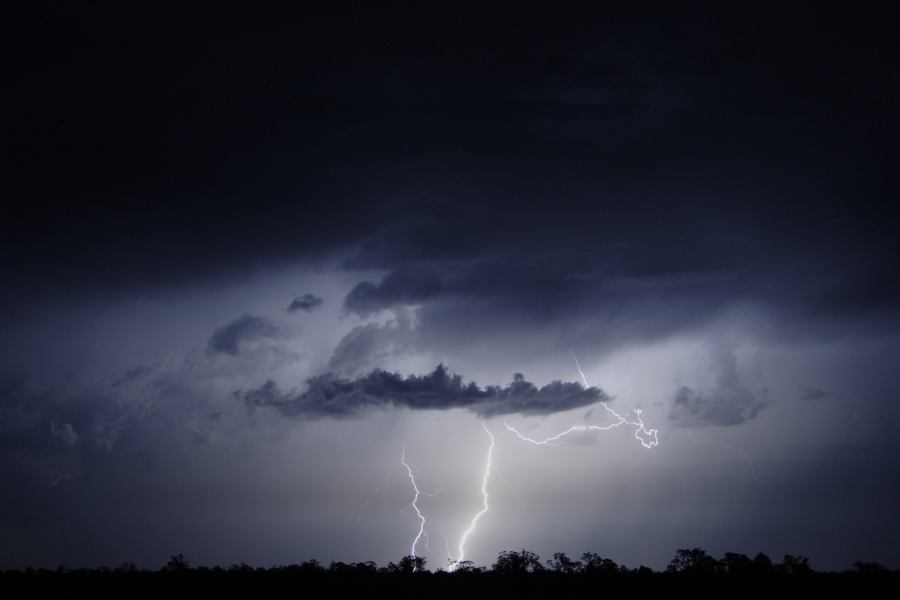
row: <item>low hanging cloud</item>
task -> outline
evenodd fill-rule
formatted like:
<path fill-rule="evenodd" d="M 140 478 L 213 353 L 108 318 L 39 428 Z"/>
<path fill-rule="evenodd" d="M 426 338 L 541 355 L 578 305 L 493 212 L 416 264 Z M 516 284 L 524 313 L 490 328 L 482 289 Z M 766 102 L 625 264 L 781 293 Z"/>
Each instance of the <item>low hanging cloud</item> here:
<path fill-rule="evenodd" d="M 438 272 L 424 267 L 407 267 L 393 270 L 377 284 L 367 281 L 357 284 L 345 297 L 344 306 L 348 311 L 364 317 L 388 308 L 411 304 L 417 304 L 439 295 L 445 288 L 444 280 Z"/>
<path fill-rule="evenodd" d="M 595 387 L 585 388 L 579 383 L 554 381 L 540 388 L 517 373 L 509 385 L 480 387 L 474 382 L 464 383 L 460 375 L 450 373 L 442 364 L 432 372 L 421 376 L 412 375 L 404 377 L 400 374 L 376 369 L 356 379 L 339 378 L 330 372 L 307 380 L 307 389 L 301 393 L 285 392 L 271 379 L 257 389 L 236 391 L 235 395 L 250 408 L 271 407 L 290 417 L 350 417 L 368 408 L 404 407 L 416 410 L 440 410 L 464 408 L 484 418 L 507 414 L 542 415 L 573 409 L 612 399 L 605 391 Z"/>
<path fill-rule="evenodd" d="M 719 346 L 714 349 L 712 356 L 716 376 L 714 385 L 708 389 L 698 390 L 688 386 L 682 386 L 676 394 L 670 412 L 670 418 L 676 425 L 688 427 L 701 427 L 709 425 L 728 426 L 739 425 L 756 417 L 759 412 L 769 404 L 766 388 L 751 391 L 740 377 L 734 348 Z"/>
<path fill-rule="evenodd" d="M 296 298 L 290 303 L 286 309 L 287 312 L 292 313 L 300 311 L 310 312 L 322 305 L 324 300 L 320 297 L 310 293 L 307 293 Z"/>
<path fill-rule="evenodd" d="M 227 324 L 217 329 L 208 341 L 208 347 L 211 352 L 227 354 L 234 356 L 240 354 L 240 347 L 243 342 L 251 341 L 273 336 L 278 332 L 277 327 L 267 319 L 246 313 Z"/>
<path fill-rule="evenodd" d="M 699 392 L 687 386 L 683 386 L 679 390 L 674 401 L 672 416 L 678 425 L 695 426 L 715 425 L 726 426 L 739 425 L 755 417 L 761 409 L 766 406 L 766 402 L 759 400 L 748 392 L 737 396 L 712 393 Z"/>

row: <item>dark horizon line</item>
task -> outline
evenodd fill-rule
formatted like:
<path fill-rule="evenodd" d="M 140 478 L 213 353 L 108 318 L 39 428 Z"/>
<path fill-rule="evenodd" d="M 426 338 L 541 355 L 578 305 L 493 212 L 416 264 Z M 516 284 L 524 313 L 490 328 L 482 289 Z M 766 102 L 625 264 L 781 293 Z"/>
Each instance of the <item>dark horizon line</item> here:
<path fill-rule="evenodd" d="M 449 559 L 446 569 L 441 567 L 433 571 L 426 568 L 427 560 L 423 557 L 406 555 L 397 563 L 392 562 L 380 567 L 373 561 L 342 562 L 333 560 L 327 567 L 315 559 L 289 564 L 274 564 L 269 567 L 255 567 L 243 562 L 224 567 L 218 565 L 191 567 L 191 559 L 182 554 L 171 555 L 168 561 L 159 569 L 138 568 L 134 563 L 124 562 L 112 568 L 106 566 L 70 568 L 61 563 L 56 569 L 33 567 L 0 569 L 0 575 L 152 575 L 161 573 L 228 574 L 264 574 L 287 573 L 306 575 L 382 575 L 397 574 L 436 575 L 529 575 L 546 574 L 571 576 L 600 575 L 608 577 L 641 575 L 714 576 L 793 576 L 816 575 L 885 575 L 900 576 L 900 569 L 869 561 L 855 561 L 849 569 L 817 571 L 810 566 L 808 556 L 786 554 L 780 563 L 773 562 L 765 553 L 758 553 L 752 558 L 741 553 L 726 552 L 722 558 L 716 559 L 701 548 L 681 548 L 664 570 L 657 571 L 645 565 L 631 568 L 592 552 L 585 552 L 575 561 L 561 551 L 542 562 L 538 554 L 525 550 L 500 552 L 495 563 L 489 567 L 476 565 L 471 561 L 456 562 Z"/>

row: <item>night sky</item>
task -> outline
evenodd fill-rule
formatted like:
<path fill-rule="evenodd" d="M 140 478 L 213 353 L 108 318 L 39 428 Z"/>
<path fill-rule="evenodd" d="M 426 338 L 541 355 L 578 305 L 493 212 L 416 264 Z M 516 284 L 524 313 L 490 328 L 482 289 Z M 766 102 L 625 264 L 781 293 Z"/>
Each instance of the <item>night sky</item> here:
<path fill-rule="evenodd" d="M 426 534 L 415 549 L 434 569 L 457 559 L 464 532 L 484 504 L 481 489 L 492 435 L 489 507 L 465 542 L 465 558 L 488 566 L 501 550 L 526 548 L 540 554 L 596 552 L 630 566 L 664 567 L 677 548 L 808 556 L 814 569 L 842 569 L 861 559 L 900 568 L 900 143 L 900 8 L 893 2 L 757 4 L 637 3 L 629 10 L 587 3 L 552 9 L 394 5 L 230 11 L 44 3 L 4 17 L 4 199 L 0 222 L 0 568 L 115 565 L 127 561 L 154 568 L 179 551 L 200 564 L 393 561 L 409 553 L 419 525 L 404 459 L 416 477 Z"/>

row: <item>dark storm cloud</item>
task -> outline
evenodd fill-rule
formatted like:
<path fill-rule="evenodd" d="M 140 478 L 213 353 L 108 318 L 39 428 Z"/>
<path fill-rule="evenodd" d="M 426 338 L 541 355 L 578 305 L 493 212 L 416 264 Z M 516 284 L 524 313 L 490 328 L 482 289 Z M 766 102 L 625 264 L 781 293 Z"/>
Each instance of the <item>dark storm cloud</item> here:
<path fill-rule="evenodd" d="M 737 426 L 803 402 L 803 418 L 785 423 L 786 437 L 762 427 L 755 444 L 789 466 L 794 448 L 820 448 L 823 431 L 833 436 L 836 456 L 855 446 L 874 446 L 865 459 L 786 468 L 783 482 L 809 471 L 819 477 L 804 493 L 732 507 L 740 531 L 751 514 L 789 540 L 831 557 L 859 539 L 863 554 L 897 561 L 897 453 L 890 436 L 879 435 L 897 415 L 896 343 L 866 355 L 862 350 L 900 331 L 899 147 L 894 4 L 681 4 L 611 8 L 597 3 L 563 11 L 480 7 L 476 18 L 396 12 L 382 5 L 333 11 L 299 5 L 276 11 L 143 11 L 137 18 L 127 2 L 114 11 L 84 3 L 23 3 L 42 13 L 9 19 L 8 44 L 18 50 L 7 74 L 4 140 L 10 151 L 0 257 L 0 367 L 15 363 L 28 375 L 23 383 L 0 377 L 0 531 L 17 536 L 0 545 L 0 563 L 48 565 L 96 560 L 113 536 L 128 538 L 102 561 L 130 560 L 130 554 L 176 551 L 170 537 L 162 551 L 127 527 L 183 531 L 188 543 L 212 545 L 236 560 L 268 560 L 264 550 L 285 542 L 283 526 L 301 514 L 321 522 L 321 531 L 303 533 L 310 556 L 350 538 L 336 534 L 327 514 L 339 504 L 334 492 L 319 505 L 270 510 L 286 486 L 259 486 L 261 471 L 279 471 L 307 492 L 340 489 L 328 475 L 253 451 L 262 424 L 290 429 L 283 415 L 297 418 L 349 417 L 379 407 L 458 408 L 483 416 L 519 412 L 532 415 L 588 405 L 609 396 L 570 382 L 538 387 L 518 377 L 511 384 L 483 388 L 440 370 L 416 378 L 385 371 L 415 355 L 493 373 L 543 373 L 571 349 L 589 365 L 632 351 L 677 352 L 659 341 L 722 337 L 801 351 L 787 354 L 783 369 L 796 376 L 770 394 L 739 369 L 731 348 L 715 354 L 710 382 L 704 357 L 672 357 L 699 375 L 665 396 L 670 428 L 727 424 L 734 435 L 755 433 Z M 687 543 L 676 537 L 707 530 L 703 518 L 728 504 L 711 487 L 703 464 L 668 472 L 684 495 L 684 510 L 658 510 L 663 477 L 641 477 L 628 522 L 643 523 L 661 546 Z M 259 312 L 274 302 L 285 313 L 317 322 L 297 353 L 250 351 L 286 333 Z M 854 425 L 876 421 L 871 430 L 820 427 L 841 390 L 853 390 Z M 352 290 L 343 299 L 347 320 L 336 322 L 305 290 Z M 239 528 L 229 543 L 222 522 L 252 523 L 255 514 L 272 515 L 250 550 Z M 716 526 L 712 547 L 727 537 L 750 548 L 779 547 L 748 533 Z M 336 456 L 362 473 L 376 468 L 358 447 Z M 416 304 L 415 319 L 400 316 L 384 324 L 357 320 Z M 315 272 L 314 282 L 270 282 L 280 269 Z M 313 463 L 336 448 L 321 442 L 299 459 Z M 388 559 L 385 539 L 358 551 Z M 235 290 L 195 304 L 195 290 Z M 625 551 L 649 537 L 631 534 L 619 542 Z M 816 363 L 824 339 L 833 369 Z M 675 529 L 656 519 L 699 519 Z M 185 510 L 185 499 L 204 497 L 195 513 Z M 260 506 L 246 503 L 248 492 L 266 499 Z"/>
<path fill-rule="evenodd" d="M 208 342 L 208 349 L 215 353 L 223 353 L 233 355 L 239 354 L 242 343 L 272 336 L 278 332 L 277 327 L 265 318 L 248 314 L 244 314 L 218 329 L 213 333 Z"/>
<path fill-rule="evenodd" d="M 403 214 L 403 220 L 386 218 L 373 222 L 374 227 L 356 242 L 354 252 L 342 262 L 342 266 L 351 270 L 384 269 L 391 270 L 406 266 L 440 264 L 456 260 L 470 260 L 489 255 L 506 244 L 511 232 L 507 229 L 497 233 L 509 217 L 502 211 L 498 211 L 488 203 L 465 203 L 430 199 L 425 201 L 404 201 L 388 207 L 387 214 Z"/>
<path fill-rule="evenodd" d="M 365 282 L 358 284 L 345 298 L 345 306 L 361 315 L 398 305 L 417 303 L 417 339 L 424 348 L 432 344 L 463 348 L 478 345 L 477 340 L 493 345 L 529 332 L 559 339 L 567 348 L 584 346 L 613 348 L 622 341 L 644 341 L 699 326 L 736 302 L 745 302 L 750 294 L 747 275 L 705 259 L 709 266 L 676 264 L 648 273 L 642 253 L 647 250 L 618 248 L 605 242 L 586 242 L 579 251 L 570 238 L 564 238 L 555 251 L 533 247 L 528 255 L 509 255 L 470 260 L 431 261 L 420 269 L 405 268 L 389 272 L 379 283 Z"/>
<path fill-rule="evenodd" d="M 133 407 L 127 402 L 116 402 L 101 388 L 81 389 L 77 386 L 61 386 L 57 388 L 34 388 L 27 385 L 20 385 L 6 393 L 0 403 L 0 475 L 6 481 L 16 481 L 24 486 L 53 487 L 62 481 L 75 479 L 80 476 L 85 458 L 100 450 L 110 450 L 129 420 L 133 421 Z M 0 499 L 0 508 L 4 508 L 5 499 Z M 112 423 L 118 427 L 113 432 Z M 6 517 L 0 514 L 0 521 Z"/>
<path fill-rule="evenodd" d="M 687 426 L 700 426 L 711 425 L 728 426 L 739 425 L 755 417 L 759 411 L 766 406 L 766 402 L 761 402 L 747 392 L 736 395 L 717 393 L 702 393 L 684 385 L 678 392 L 674 400 L 670 417 L 674 422 Z"/>
<path fill-rule="evenodd" d="M 283 259 L 321 259 L 353 245 L 363 249 L 349 264 L 390 269 L 411 262 L 481 256 L 497 247 L 526 257 L 553 243 L 578 248 L 584 230 L 638 247 L 646 234 L 658 260 L 717 255 L 715 245 L 694 232 L 723 225 L 707 210 L 726 204 L 744 219 L 739 230 L 757 233 L 766 257 L 783 256 L 809 242 L 859 266 L 872 261 L 883 276 L 897 247 L 892 226 L 898 211 L 887 203 L 896 187 L 895 111 L 897 87 L 884 84 L 894 67 L 888 60 L 893 20 L 885 7 L 850 16 L 842 9 L 821 9 L 814 23 L 804 9 L 755 10 L 659 9 L 649 25 L 642 10 L 585 8 L 576 28 L 569 15 L 536 19 L 529 12 L 482 14 L 463 28 L 444 21 L 427 35 L 380 10 L 358 18 L 370 27 L 354 28 L 340 15 L 317 15 L 318 27 L 295 34 L 306 14 L 241 15 L 250 43 L 236 47 L 229 32 L 234 15 L 219 15 L 223 27 L 199 29 L 209 15 L 186 14 L 175 29 L 159 14 L 127 34 L 111 24 L 122 20 L 98 10 L 63 11 L 46 20 L 37 35 L 22 34 L 41 70 L 22 64 L 12 72 L 14 119 L 7 128 L 23 200 L 3 232 L 16 252 L 4 256 L 0 267 L 13 281 L 64 288 L 71 281 L 141 280 L 143 285 L 211 272 L 233 274 L 248 265 Z M 854 44 L 833 44 L 834 30 L 845 31 Z M 162 29 L 170 42 L 159 52 L 151 51 Z M 50 164 L 61 177 L 49 182 L 39 174 Z M 60 89 L 72 90 L 67 102 L 56 102 Z M 444 205 L 423 217 L 419 207 Z M 58 211 L 41 208 L 58 197 Z"/>
<path fill-rule="evenodd" d="M 131 395 L 132 390 L 123 390 L 119 381 L 104 385 L 87 384 L 53 387 L 38 390 L 22 387 L 6 398 L 0 405 L 0 443 L 12 444 L 23 455 L 35 454 L 50 458 L 69 447 L 88 447 L 111 451 L 124 431 L 147 415 L 152 401 L 146 396 L 161 384 L 157 381 L 148 381 L 138 395 Z"/>
<path fill-rule="evenodd" d="M 406 376 L 377 369 L 357 379 L 341 379 L 329 373 L 308 379 L 306 390 L 300 393 L 282 392 L 276 383 L 270 380 L 259 388 L 234 393 L 249 407 L 272 407 L 289 416 L 302 417 L 349 417 L 367 408 L 404 407 L 416 410 L 443 410 L 457 408 L 467 409 L 485 418 L 504 414 L 544 415 L 576 408 L 611 399 L 603 390 L 593 387 L 585 389 L 578 383 L 553 382 L 540 388 L 525 380 L 523 375 L 517 373 L 510 385 L 480 387 L 474 382 L 464 383 L 459 375 L 449 373 L 443 365 L 439 365 L 431 374 Z"/>
<path fill-rule="evenodd" d="M 664 297 L 673 308 L 675 320 L 688 316 L 678 308 L 709 314 L 709 309 L 747 300 L 808 308 L 809 302 L 833 293 L 831 287 L 842 283 L 836 275 L 833 279 L 798 280 L 793 271 L 807 259 L 808 250 L 799 251 L 788 265 L 771 264 L 770 256 L 763 248 L 749 249 L 764 243 L 754 233 L 752 224 L 715 210 L 706 214 L 702 224 L 676 212 L 665 211 L 666 228 L 653 221 L 643 223 L 640 211 L 650 207 L 619 209 L 608 216 L 613 232 L 597 231 L 589 208 L 587 220 L 569 207 L 565 212 L 541 216 L 541 236 L 535 236 L 531 230 L 539 218 L 523 209 L 522 222 L 496 236 L 489 235 L 490 226 L 484 226 L 485 245 L 480 256 L 417 259 L 426 248 L 407 248 L 410 239 L 401 240 L 407 257 L 398 260 L 402 266 L 391 268 L 391 257 L 377 266 L 390 269 L 380 282 L 362 281 L 344 299 L 345 308 L 364 316 L 395 305 L 421 303 L 439 299 L 469 304 L 473 300 L 496 304 L 495 310 L 545 314 L 573 310 L 584 312 Z M 432 223 L 425 226 L 436 234 L 444 226 Z M 847 304 L 846 313 L 859 310 Z"/>
<path fill-rule="evenodd" d="M 349 292 L 344 301 L 344 308 L 361 316 L 366 316 L 384 309 L 404 305 L 420 303 L 440 294 L 445 286 L 439 273 L 424 267 L 404 267 L 392 271 L 377 284 L 366 281 L 358 284 Z"/>
<path fill-rule="evenodd" d="M 547 306 L 547 300 L 571 300 L 571 293 L 584 285 L 586 280 L 578 280 L 564 257 L 542 257 L 534 255 L 525 260 L 508 257 L 465 261 L 431 262 L 425 266 L 415 267 L 406 266 L 391 271 L 377 283 L 365 281 L 358 284 L 345 296 L 344 305 L 349 311 L 365 316 L 377 311 L 402 305 L 426 303 L 430 300 L 458 299 L 465 303 L 474 300 L 491 300 L 510 301 L 509 308 L 520 309 L 535 305 Z"/>
<path fill-rule="evenodd" d="M 860 321 L 869 320 L 872 331 L 885 331 L 887 324 L 900 322 L 900 311 L 890 301 L 892 285 L 862 286 L 860 273 L 850 256 L 821 246 L 816 227 L 801 219 L 794 232 L 771 233 L 762 216 L 725 210 L 720 206 L 703 207 L 703 202 L 661 209 L 646 198 L 634 198 L 633 204 L 614 205 L 603 219 L 588 205 L 583 216 L 562 200 L 555 211 L 533 215 L 527 206 L 509 217 L 509 227 L 497 228 L 492 217 L 466 220 L 465 230 L 483 230 L 481 256 L 453 255 L 439 258 L 428 253 L 429 230 L 442 235 L 451 225 L 428 219 L 416 221 L 422 235 L 397 237 L 397 253 L 389 251 L 394 236 L 378 238 L 382 258 L 378 268 L 389 268 L 383 279 L 361 282 L 345 297 L 345 308 L 362 316 L 398 305 L 419 303 L 419 337 L 424 347 L 434 344 L 461 348 L 475 346 L 478 339 L 492 344 L 527 331 L 544 332 L 566 346 L 615 348 L 622 343 L 644 343 L 681 332 L 696 331 L 721 316 L 750 307 L 779 323 L 769 334 L 786 340 L 817 339 L 842 331 L 860 331 Z M 856 287 L 880 291 L 881 303 L 834 303 L 835 291 Z M 869 267 L 864 278 L 875 280 L 880 272 L 890 282 L 894 276 Z M 840 221 L 826 225 L 840 236 Z M 360 253 L 375 261 L 374 254 Z"/>
<path fill-rule="evenodd" d="M 301 311 L 310 312 L 322 305 L 324 301 L 322 298 L 310 293 L 307 293 L 294 299 L 286 309 L 289 312 L 294 312 Z"/>
<path fill-rule="evenodd" d="M 715 382 L 711 388 L 700 391 L 684 385 L 678 390 L 672 403 L 669 418 L 676 425 L 690 427 L 700 427 L 709 425 L 730 426 L 739 425 L 753 418 L 769 404 L 767 389 L 763 388 L 752 391 L 742 379 L 738 370 L 737 359 L 734 349 L 721 345 L 714 348 L 712 353 Z"/>

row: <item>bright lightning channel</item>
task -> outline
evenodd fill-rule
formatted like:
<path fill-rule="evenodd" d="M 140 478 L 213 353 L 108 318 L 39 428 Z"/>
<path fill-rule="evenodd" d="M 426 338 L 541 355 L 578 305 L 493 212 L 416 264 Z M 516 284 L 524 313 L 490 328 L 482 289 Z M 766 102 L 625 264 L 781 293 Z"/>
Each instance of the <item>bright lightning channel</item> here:
<path fill-rule="evenodd" d="M 482 480 L 481 488 L 481 492 L 483 500 L 483 505 L 480 511 L 475 514 L 469 526 L 462 534 L 458 547 L 458 557 L 450 566 L 448 570 L 452 572 L 464 560 L 466 543 L 468 539 L 474 532 L 480 518 L 489 511 L 489 498 L 487 489 L 492 469 L 492 460 L 495 443 L 495 437 L 482 420 L 482 427 L 490 438 L 490 444 L 488 450 L 485 468 Z"/>
<path fill-rule="evenodd" d="M 414 559 L 416 556 L 416 548 L 425 531 L 426 518 L 422 513 L 417 503 L 422 493 L 417 485 L 414 474 L 412 469 L 405 459 L 405 443 L 402 448 L 401 461 L 401 465 L 406 469 L 412 486 L 414 491 L 414 495 L 411 502 L 403 511 L 409 510 L 411 508 L 414 510 L 420 522 L 418 531 L 412 542 L 410 554 Z"/>
<path fill-rule="evenodd" d="M 588 431 L 607 431 L 625 425 L 635 427 L 634 435 L 644 448 L 650 449 L 658 445 L 658 429 L 647 429 L 640 416 L 642 411 L 638 409 L 632 409 L 633 420 L 623 416 L 610 407 L 605 401 L 599 401 L 600 405 L 617 420 L 612 423 L 604 426 L 592 425 L 575 425 L 557 434 L 541 440 L 534 439 L 524 435 L 511 425 L 505 423 L 506 428 L 522 440 L 537 445 L 552 445 L 560 439 L 573 432 Z M 571 352 L 577 370 L 586 388 L 591 388 L 574 352 Z"/>

